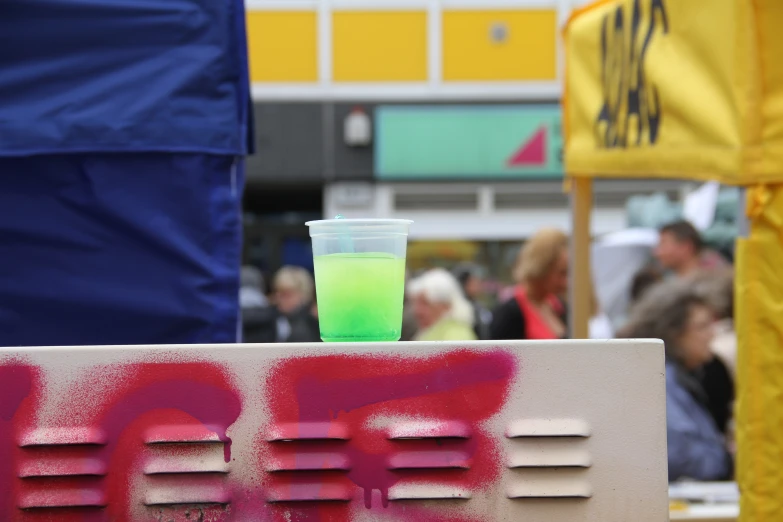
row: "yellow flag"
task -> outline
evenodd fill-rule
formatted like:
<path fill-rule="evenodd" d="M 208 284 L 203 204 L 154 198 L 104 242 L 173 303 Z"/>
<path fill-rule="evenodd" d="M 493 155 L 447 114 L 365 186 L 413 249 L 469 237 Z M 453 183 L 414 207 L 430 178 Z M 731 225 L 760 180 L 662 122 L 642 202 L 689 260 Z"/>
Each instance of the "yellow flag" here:
<path fill-rule="evenodd" d="M 772 0 L 603 0 L 574 13 L 565 30 L 566 66 L 564 125 L 566 132 L 565 162 L 567 174 L 578 176 L 611 177 L 659 177 L 719 180 L 728 183 L 783 182 L 783 59 L 783 32 L 779 29 L 783 14 L 783 2 Z"/>
<path fill-rule="evenodd" d="M 564 99 L 565 165 L 568 176 L 613 177 L 661 177 L 712 180 L 748 186 L 749 237 L 739 241 L 736 282 L 738 347 L 737 476 L 741 491 L 741 522 L 779 522 L 783 512 L 783 473 L 778 456 L 783 455 L 783 415 L 779 406 L 783 388 L 782 313 L 783 281 L 779 263 L 783 255 L 783 28 L 783 0 L 602 0 L 574 13 L 565 30 L 566 82 Z"/>

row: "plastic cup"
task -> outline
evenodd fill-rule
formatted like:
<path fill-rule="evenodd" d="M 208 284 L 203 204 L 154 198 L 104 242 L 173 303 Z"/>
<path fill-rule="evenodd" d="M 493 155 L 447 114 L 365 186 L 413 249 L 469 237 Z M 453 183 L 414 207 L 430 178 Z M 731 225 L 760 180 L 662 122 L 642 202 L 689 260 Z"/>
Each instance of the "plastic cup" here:
<path fill-rule="evenodd" d="M 408 228 L 413 221 L 385 219 L 332 219 L 307 222 L 312 242 L 321 340 L 328 342 L 369 342 L 398 341 L 401 335 Z"/>

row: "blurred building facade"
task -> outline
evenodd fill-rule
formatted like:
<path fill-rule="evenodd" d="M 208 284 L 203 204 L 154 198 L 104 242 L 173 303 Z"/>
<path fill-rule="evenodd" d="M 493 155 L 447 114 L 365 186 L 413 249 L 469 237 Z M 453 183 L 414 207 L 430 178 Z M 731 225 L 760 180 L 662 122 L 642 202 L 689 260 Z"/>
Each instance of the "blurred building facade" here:
<path fill-rule="evenodd" d="M 247 257 L 267 270 L 299 258 L 308 241 L 304 219 L 342 214 L 348 217 L 403 217 L 416 220 L 412 241 L 453 241 L 443 252 L 466 252 L 454 241 L 474 242 L 477 260 L 500 265 L 505 263 L 504 245 L 516 244 L 542 226 L 569 227 L 569 213 L 562 183 L 560 108 L 562 57 L 558 31 L 579 0 L 248 0 L 248 32 L 256 127 L 256 154 L 247 161 Z M 626 223 L 625 203 L 630 195 L 662 191 L 676 197 L 679 183 L 613 181 L 596 184 L 595 234 L 621 229 Z"/>

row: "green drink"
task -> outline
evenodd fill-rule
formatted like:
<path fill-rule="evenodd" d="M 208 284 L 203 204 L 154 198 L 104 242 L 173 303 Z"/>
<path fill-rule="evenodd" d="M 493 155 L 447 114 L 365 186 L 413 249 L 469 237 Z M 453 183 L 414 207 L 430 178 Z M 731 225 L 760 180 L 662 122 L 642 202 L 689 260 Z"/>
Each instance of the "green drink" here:
<path fill-rule="evenodd" d="M 396 341 L 400 339 L 401 331 L 404 289 L 405 259 L 384 252 L 364 252 L 360 253 L 339 253 L 314 256 L 314 262 L 321 337 L 326 342 L 367 342 Z"/>
<path fill-rule="evenodd" d="M 394 219 L 344 219 L 340 216 L 333 220 L 307 222 L 312 240 L 321 339 L 327 342 L 367 342 L 398 341 L 401 336 L 405 263 L 408 231 L 411 221 Z"/>

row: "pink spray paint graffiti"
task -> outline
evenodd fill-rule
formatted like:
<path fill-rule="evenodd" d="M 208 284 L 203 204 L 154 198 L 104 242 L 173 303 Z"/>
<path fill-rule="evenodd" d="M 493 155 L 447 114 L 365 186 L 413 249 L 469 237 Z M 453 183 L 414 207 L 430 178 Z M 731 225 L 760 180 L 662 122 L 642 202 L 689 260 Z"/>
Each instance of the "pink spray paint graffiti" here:
<path fill-rule="evenodd" d="M 460 485 L 469 488 L 481 488 L 494 480 L 498 471 L 497 449 L 479 424 L 501 409 L 516 372 L 516 360 L 503 351 L 483 353 L 458 351 L 415 361 L 414 365 L 400 358 L 337 355 L 290 360 L 276 369 L 267 387 L 267 399 L 272 406 L 272 414 L 277 423 L 301 428 L 299 433 L 290 435 L 295 441 L 271 451 L 278 454 L 292 452 L 300 459 L 311 451 L 308 440 L 320 439 L 330 444 L 332 457 L 345 456 L 350 466 L 329 466 L 322 472 L 303 466 L 273 479 L 271 487 L 280 491 L 279 499 L 303 499 L 334 498 L 350 501 L 358 488 L 365 508 L 395 512 L 398 520 L 435 521 L 440 515 L 420 510 L 404 510 L 390 506 L 390 489 L 399 483 Z M 424 436 L 393 440 L 381 429 L 372 429 L 373 419 L 385 416 L 391 419 L 408 419 L 412 426 L 421 425 L 421 420 L 435 420 L 448 427 L 437 437 Z M 347 502 L 308 506 L 281 502 L 287 513 L 294 512 L 299 519 L 329 521 L 350 520 L 350 507 Z M 467 425 L 472 434 L 467 438 L 460 425 Z M 334 435 L 341 430 L 347 432 L 342 440 Z"/>
<path fill-rule="evenodd" d="M 22 404 L 32 393 L 37 383 L 37 379 L 32 368 L 16 362 L 0 366 L 0 515 L 6 515 L 12 513 L 14 509 L 14 488 L 10 478 L 15 475 L 14 462 L 15 435 L 14 430 L 14 422 L 17 414 Z"/>
<path fill-rule="evenodd" d="M 95 382 L 108 381 L 117 383 L 107 395 L 90 398 L 88 403 L 74 404 L 60 414 L 67 419 L 64 425 L 91 426 L 89 430 L 74 428 L 62 435 L 46 440 L 35 440 L 37 431 L 35 408 L 19 411 L 0 436 L 6 456 L 0 481 L 0 489 L 13 491 L 17 502 L 0 504 L 4 513 L 13 513 L 13 519 L 21 521 L 32 520 L 127 520 L 131 511 L 128 495 L 131 478 L 138 473 L 139 457 L 143 449 L 142 434 L 148 427 L 175 422 L 181 427 L 202 426 L 207 432 L 215 433 L 224 446 L 224 459 L 229 462 L 232 442 L 225 432 L 240 414 L 241 404 L 222 368 L 213 364 L 140 364 L 126 367 L 100 368 L 91 376 Z M 53 450 L 62 459 L 80 452 L 79 462 L 87 468 L 61 470 L 53 476 L 39 476 L 35 472 L 14 481 L 19 470 L 40 468 L 35 462 L 51 457 Z M 29 377 L 0 380 L 0 394 L 18 397 L 31 387 Z M 74 389 L 74 398 L 84 398 L 84 393 Z M 16 368 L 14 375 L 29 375 Z M 0 368 L 8 374 L 8 365 Z M 96 469 L 111 471 L 97 473 Z M 84 388 L 84 382 L 76 386 Z"/>
<path fill-rule="evenodd" d="M 457 491 L 478 491 L 498 480 L 499 449 L 482 424 L 502 408 L 516 375 L 517 360 L 507 352 L 464 350 L 414 358 L 389 355 L 334 355 L 290 358 L 253 369 L 253 382 L 239 385 L 228 366 L 207 362 L 154 362 L 143 359 L 120 364 L 96 365 L 82 378 L 58 388 L 58 397 L 44 396 L 53 377 L 34 365 L 0 361 L 0 519 L 12 522 L 89 522 L 123 520 L 152 520 L 225 522 L 235 520 L 344 522 L 373 512 L 389 520 L 425 522 L 476 522 L 468 515 L 409 504 L 399 488 L 438 485 Z M 205 459 L 207 442 L 221 445 L 225 470 L 207 467 L 195 474 L 175 461 L 152 469 L 149 458 L 158 445 L 175 445 L 166 456 L 192 455 L 191 463 Z M 259 425 L 243 428 L 253 443 L 242 455 L 254 455 L 237 474 L 232 427 L 242 418 L 263 419 Z M 200 492 L 200 506 L 174 503 L 159 491 L 187 488 Z M 263 388 L 263 403 L 248 403 L 250 385 Z M 60 406 L 40 417 L 45 405 L 52 401 Z"/>

